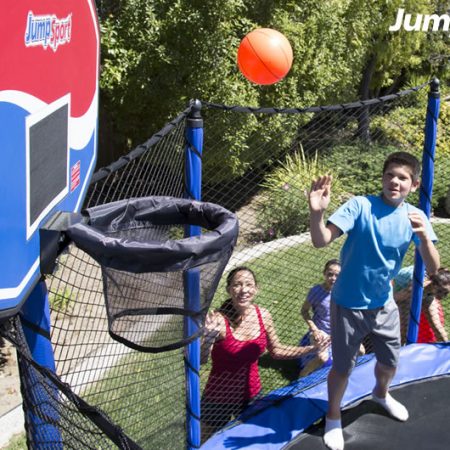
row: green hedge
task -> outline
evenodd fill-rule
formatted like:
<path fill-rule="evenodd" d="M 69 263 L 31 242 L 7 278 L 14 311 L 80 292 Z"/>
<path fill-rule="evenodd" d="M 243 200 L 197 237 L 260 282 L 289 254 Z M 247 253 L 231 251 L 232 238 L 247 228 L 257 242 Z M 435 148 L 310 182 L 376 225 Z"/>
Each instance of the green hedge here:
<path fill-rule="evenodd" d="M 319 157 L 308 158 L 301 152 L 288 157 L 270 174 L 266 178 L 263 184 L 264 190 L 258 202 L 258 215 L 259 223 L 263 224 L 264 230 L 263 240 L 270 240 L 307 231 L 309 227 L 309 211 L 306 192 L 310 187 L 312 180 L 323 174 L 333 174 L 332 196 L 329 211 L 333 211 L 342 203 L 353 195 L 376 194 L 381 191 L 381 180 L 383 163 L 387 155 L 399 149 L 392 146 L 364 145 L 359 143 L 355 145 L 343 145 L 334 147 Z M 419 194 L 413 194 L 410 199 L 412 203 L 417 203 Z"/>

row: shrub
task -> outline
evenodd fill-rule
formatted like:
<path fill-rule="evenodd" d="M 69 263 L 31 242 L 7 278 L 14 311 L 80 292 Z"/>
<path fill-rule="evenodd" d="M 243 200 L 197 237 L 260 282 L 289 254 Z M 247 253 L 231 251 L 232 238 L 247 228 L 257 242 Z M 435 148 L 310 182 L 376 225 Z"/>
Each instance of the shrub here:
<path fill-rule="evenodd" d="M 307 198 L 307 192 L 310 188 L 311 182 L 319 176 L 325 174 L 335 175 L 335 171 L 319 160 L 317 154 L 311 159 L 307 158 L 302 150 L 298 153 L 288 155 L 278 168 L 268 175 L 262 185 L 264 190 L 258 203 L 258 219 L 265 233 L 262 239 L 269 240 L 301 233 L 307 231 L 309 227 L 309 210 Z M 331 211 L 349 197 L 342 187 L 339 177 L 335 176 L 333 183 L 333 191 Z"/>
<path fill-rule="evenodd" d="M 74 295 L 68 287 L 62 288 L 64 289 L 59 289 L 55 292 L 49 292 L 49 299 L 50 307 L 58 312 L 69 313 L 72 309 L 74 305 L 75 297 Z"/>
<path fill-rule="evenodd" d="M 447 196 L 450 191 L 450 155 L 438 151 L 435 161 L 435 171 L 433 187 L 433 192 L 432 203 L 434 214 L 438 216 L 446 216 L 450 215 L 450 207 L 445 211 L 445 207 Z"/>
<path fill-rule="evenodd" d="M 360 195 L 377 194 L 381 192 L 381 182 L 383 163 L 388 154 L 399 150 L 396 146 L 358 143 L 354 145 L 341 145 L 334 147 L 322 154 L 319 159 L 317 154 L 311 159 L 307 158 L 302 150 L 298 153 L 286 157 L 285 161 L 265 179 L 263 184 L 264 190 L 258 203 L 258 220 L 265 232 L 261 239 L 266 240 L 275 239 L 307 231 L 309 227 L 309 211 L 306 194 L 312 180 L 325 173 L 333 175 L 333 182 L 331 202 L 329 209 L 330 213 L 352 195 Z M 436 179 L 446 170 L 450 170 L 450 161 L 444 165 L 443 161 L 436 164 Z M 417 204 L 419 192 L 415 192 L 407 200 L 413 204 Z"/>

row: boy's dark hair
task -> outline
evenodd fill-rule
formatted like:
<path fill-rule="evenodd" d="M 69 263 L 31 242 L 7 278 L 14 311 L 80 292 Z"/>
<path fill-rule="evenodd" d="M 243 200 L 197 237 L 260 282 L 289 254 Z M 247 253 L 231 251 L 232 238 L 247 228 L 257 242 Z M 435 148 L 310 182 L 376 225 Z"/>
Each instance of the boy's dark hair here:
<path fill-rule="evenodd" d="M 418 159 L 413 155 L 407 152 L 399 151 L 400 152 L 395 152 L 388 155 L 384 163 L 383 168 L 383 174 L 385 173 L 389 165 L 393 163 L 406 166 L 411 169 L 412 178 L 413 182 L 417 181 L 419 179 L 421 171 L 421 165 Z"/>

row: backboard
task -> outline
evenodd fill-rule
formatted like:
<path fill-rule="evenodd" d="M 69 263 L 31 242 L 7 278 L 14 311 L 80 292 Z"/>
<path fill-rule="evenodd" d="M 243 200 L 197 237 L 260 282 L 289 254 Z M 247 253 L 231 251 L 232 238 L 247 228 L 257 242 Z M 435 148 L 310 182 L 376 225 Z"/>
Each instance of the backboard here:
<path fill-rule="evenodd" d="M 0 72 L 0 196 L 0 318 L 19 308 L 40 278 L 40 251 L 39 228 L 57 211 L 79 212 L 95 165 L 97 152 L 99 31 L 94 0 L 3 0 L 0 4 L 1 67 Z"/>

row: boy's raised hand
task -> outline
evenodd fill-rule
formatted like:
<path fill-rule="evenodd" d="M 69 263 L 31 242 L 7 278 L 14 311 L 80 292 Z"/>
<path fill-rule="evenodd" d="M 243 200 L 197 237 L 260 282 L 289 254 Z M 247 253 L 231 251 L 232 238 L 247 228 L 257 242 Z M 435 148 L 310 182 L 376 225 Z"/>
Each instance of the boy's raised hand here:
<path fill-rule="evenodd" d="M 313 181 L 309 193 L 308 198 L 310 210 L 316 212 L 324 211 L 328 206 L 330 202 L 331 194 L 332 175 L 324 175 Z"/>

